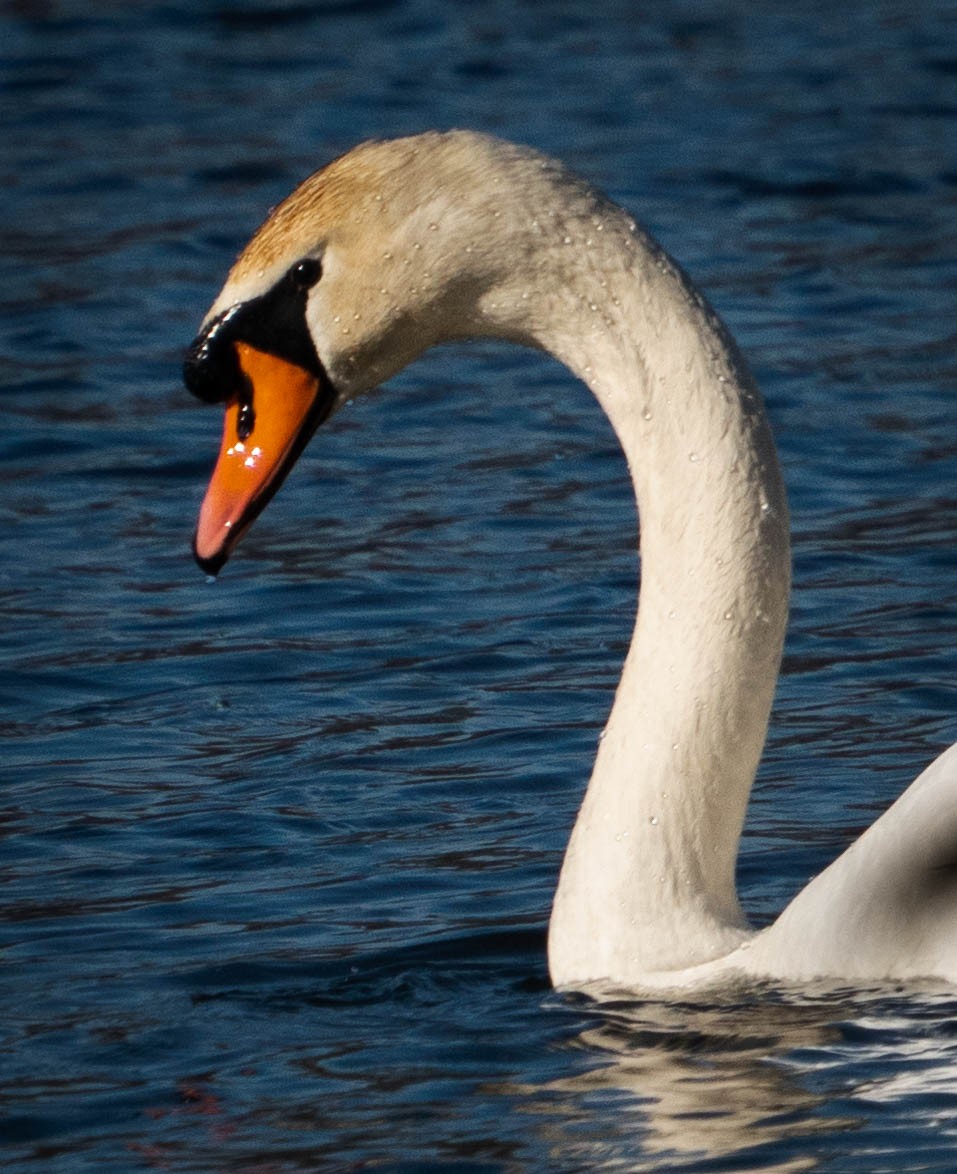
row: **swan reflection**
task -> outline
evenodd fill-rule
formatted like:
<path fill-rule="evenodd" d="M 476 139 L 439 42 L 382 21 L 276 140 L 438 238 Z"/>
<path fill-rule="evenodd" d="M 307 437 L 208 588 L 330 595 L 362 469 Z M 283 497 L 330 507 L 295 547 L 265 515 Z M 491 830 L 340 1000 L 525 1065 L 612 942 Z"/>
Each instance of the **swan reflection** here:
<path fill-rule="evenodd" d="M 528 1111 L 542 1118 L 538 1137 L 556 1162 L 575 1159 L 590 1168 L 664 1169 L 699 1168 L 702 1161 L 738 1158 L 749 1170 L 790 1171 L 814 1169 L 833 1150 L 827 1141 L 858 1127 L 872 1114 L 874 1102 L 913 1100 L 915 1114 L 939 1113 L 946 1102 L 952 1122 L 957 1103 L 957 1046 L 952 995 L 924 992 L 920 998 L 892 998 L 886 991 L 807 994 L 754 990 L 708 1004 L 606 999 L 593 1007 L 596 1019 L 567 1044 L 571 1051 L 587 1055 L 583 1069 L 539 1087 L 524 1086 Z M 609 1103 L 614 1107 L 615 1133 L 608 1135 Z"/>

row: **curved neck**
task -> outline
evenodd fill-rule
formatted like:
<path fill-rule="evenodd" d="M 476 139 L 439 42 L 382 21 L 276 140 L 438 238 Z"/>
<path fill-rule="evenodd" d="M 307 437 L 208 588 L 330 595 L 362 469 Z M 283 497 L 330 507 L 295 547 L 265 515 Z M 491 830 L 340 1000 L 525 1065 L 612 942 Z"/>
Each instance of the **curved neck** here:
<path fill-rule="evenodd" d="M 786 625 L 789 578 L 788 511 L 774 447 L 759 394 L 726 331 L 685 277 L 624 214 L 609 205 L 561 225 L 563 243 L 547 251 L 551 268 L 543 283 L 552 301 L 524 314 L 500 287 L 486 313 L 510 316 L 511 332 L 552 352 L 589 385 L 608 416 L 625 453 L 636 493 L 641 533 L 641 585 L 636 629 L 585 799 L 566 854 L 550 924 L 549 963 L 555 983 L 620 980 L 695 964 L 728 953 L 747 932 L 735 894 L 735 860 L 749 792 L 763 746 Z"/>

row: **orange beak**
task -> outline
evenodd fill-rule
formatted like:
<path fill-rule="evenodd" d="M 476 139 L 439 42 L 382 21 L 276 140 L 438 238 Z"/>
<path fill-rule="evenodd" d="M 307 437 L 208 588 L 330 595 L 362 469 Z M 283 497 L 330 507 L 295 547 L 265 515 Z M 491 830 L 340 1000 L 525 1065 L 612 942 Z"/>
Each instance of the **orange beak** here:
<path fill-rule="evenodd" d="M 199 515 L 193 546 L 197 562 L 208 574 L 216 574 L 226 562 L 233 547 L 276 492 L 320 422 L 328 415 L 331 405 L 320 378 L 301 367 L 240 341 L 234 344 L 239 367 L 252 392 L 251 413 L 248 398 L 238 394 L 227 403 L 220 451 Z"/>

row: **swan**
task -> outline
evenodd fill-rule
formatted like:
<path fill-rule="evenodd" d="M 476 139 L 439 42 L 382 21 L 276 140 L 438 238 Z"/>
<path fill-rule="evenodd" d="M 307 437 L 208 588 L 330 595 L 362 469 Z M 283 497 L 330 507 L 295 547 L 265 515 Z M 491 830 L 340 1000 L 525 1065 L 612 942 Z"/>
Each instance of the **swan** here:
<path fill-rule="evenodd" d="M 471 131 L 452 131 L 362 144 L 307 179 L 274 209 L 240 254 L 185 357 L 184 382 L 199 399 L 226 405 L 222 443 L 195 530 L 194 551 L 201 568 L 214 575 L 280 484 L 317 427 L 345 402 L 385 381 L 435 343 L 484 335 L 546 350 L 588 385 L 612 424 L 627 460 L 640 518 L 641 584 L 636 624 L 604 735 L 561 870 L 549 926 L 548 955 L 552 983 L 564 988 L 680 989 L 736 979 L 871 981 L 957 977 L 957 745 L 944 752 L 849 849 L 805 887 L 767 929 L 750 928 L 735 892 L 735 864 L 748 797 L 764 742 L 786 626 L 790 583 L 789 523 L 785 492 L 762 398 L 732 337 L 689 278 L 625 211 L 559 163 L 534 151 Z"/>

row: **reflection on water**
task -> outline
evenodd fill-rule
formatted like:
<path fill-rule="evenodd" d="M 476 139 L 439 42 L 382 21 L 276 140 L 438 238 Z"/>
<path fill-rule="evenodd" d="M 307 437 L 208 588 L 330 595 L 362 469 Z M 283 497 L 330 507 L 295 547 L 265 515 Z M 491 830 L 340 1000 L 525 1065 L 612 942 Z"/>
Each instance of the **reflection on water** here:
<path fill-rule="evenodd" d="M 637 1169 L 658 1169 L 665 1160 L 673 1169 L 728 1168 L 718 1160 L 733 1158 L 763 1172 L 805 1170 L 827 1163 L 833 1137 L 866 1126 L 866 1103 L 908 1102 L 923 1106 L 936 1099 L 950 1106 L 957 1091 L 957 1045 L 952 1028 L 940 1029 L 957 1011 L 953 996 L 928 993 L 919 1001 L 901 1001 L 881 992 L 775 994 L 744 990 L 708 1005 L 604 1000 L 596 1010 L 597 1021 L 570 1043 L 601 1063 L 539 1089 L 526 1088 L 529 1110 L 547 1118 L 540 1135 L 554 1157 L 573 1153 L 591 1168 L 618 1167 L 622 1152 L 616 1147 L 610 1154 L 608 1133 L 595 1128 L 595 1106 L 615 1113 L 617 1135 L 631 1133 Z M 943 1152 L 957 1140 L 957 1126 L 949 1113 L 939 1145 Z M 863 1076 L 855 1085 L 842 1076 L 848 1055 Z"/>
<path fill-rule="evenodd" d="M 596 1029 L 582 1034 L 581 1045 L 610 1055 L 612 1062 L 586 1076 L 587 1092 L 625 1093 L 641 1123 L 644 1147 L 649 1156 L 722 1157 L 782 1142 L 793 1136 L 805 1137 L 854 1124 L 850 1118 L 823 1118 L 815 1115 L 825 1098 L 802 1086 L 792 1073 L 774 1063 L 775 1057 L 796 1048 L 819 1047 L 834 1043 L 838 1032 L 828 1015 L 795 1014 L 795 1008 L 757 1004 L 702 1009 L 656 1005 L 627 1008 Z M 785 1170 L 809 1168 L 812 1160 L 787 1158 L 768 1168 Z"/>

